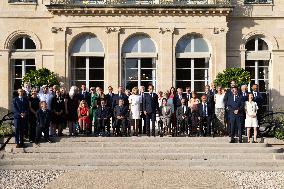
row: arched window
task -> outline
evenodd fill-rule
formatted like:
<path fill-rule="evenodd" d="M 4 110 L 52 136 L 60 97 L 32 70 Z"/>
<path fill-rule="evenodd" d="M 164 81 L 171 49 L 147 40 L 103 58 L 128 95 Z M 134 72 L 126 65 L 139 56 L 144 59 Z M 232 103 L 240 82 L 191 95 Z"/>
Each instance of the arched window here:
<path fill-rule="evenodd" d="M 12 68 L 12 90 L 15 91 L 18 89 L 22 87 L 22 80 L 26 73 L 27 73 L 32 70 L 36 70 L 35 59 L 35 55 L 33 54 L 19 54 L 18 51 L 26 51 L 26 50 L 30 51 L 34 51 L 36 50 L 36 46 L 33 40 L 27 36 L 21 36 L 16 39 L 12 45 L 10 50 L 12 51 L 10 59 Z"/>
<path fill-rule="evenodd" d="M 86 35 L 79 38 L 74 42 L 72 47 L 70 51 L 71 53 L 71 85 L 81 86 L 82 84 L 86 84 L 87 88 L 94 87 L 99 87 L 104 88 L 104 52 L 103 45 L 97 37 L 90 35 Z"/>
<path fill-rule="evenodd" d="M 209 83 L 209 56 L 210 58 L 209 48 L 207 42 L 203 38 L 196 36 L 185 36 L 179 40 L 176 46 L 176 87 L 181 87 L 185 91 L 186 86 L 190 86 L 192 91 L 193 90 L 197 92 L 200 93 L 204 91 L 204 86 Z"/>
<path fill-rule="evenodd" d="M 122 49 L 123 64 L 122 69 L 122 73 L 123 83 L 126 89 L 131 89 L 136 86 L 144 86 L 147 88 L 150 83 L 156 87 L 156 59 L 157 55 L 156 51 L 156 47 L 152 39 L 147 36 L 143 35 L 135 35 L 130 38 L 123 44 Z"/>
<path fill-rule="evenodd" d="M 251 73 L 251 85 L 254 84 L 258 84 L 259 86 L 259 91 L 261 92 L 265 102 L 264 107 L 264 109 L 268 110 L 269 108 L 269 70 L 270 58 L 271 54 L 268 47 L 267 43 L 260 37 L 254 37 L 247 42 L 245 46 L 246 50 L 246 54 L 245 69 Z"/>

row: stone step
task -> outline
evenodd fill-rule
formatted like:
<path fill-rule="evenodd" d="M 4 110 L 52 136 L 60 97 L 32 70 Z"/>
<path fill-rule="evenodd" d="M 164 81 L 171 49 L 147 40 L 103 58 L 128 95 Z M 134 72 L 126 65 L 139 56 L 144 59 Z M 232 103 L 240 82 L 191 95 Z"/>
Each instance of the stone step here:
<path fill-rule="evenodd" d="M 273 159 L 280 160 L 284 160 L 284 153 L 221 153 L 217 152 L 213 153 L 134 153 L 136 154 L 128 153 L 118 153 L 114 154 L 110 153 L 56 153 L 46 153 L 7 153 L 2 156 L 2 159 L 16 159 L 23 158 L 29 159 L 33 158 L 40 159 L 153 159 L 162 160 L 166 159 L 173 160 L 185 160 L 200 159 L 204 160 L 205 159 L 209 160 L 214 159 L 226 159 L 224 160 L 233 159 L 244 159 L 242 160 L 251 159 L 262 160 L 267 159 L 271 160 Z"/>
<path fill-rule="evenodd" d="M 60 165 L 69 166 L 108 166 L 112 167 L 121 166 L 121 167 L 126 166 L 132 166 L 155 167 L 169 166 L 176 167 L 188 167 L 186 168 L 195 167 L 212 167 L 210 166 L 216 167 L 221 166 L 223 167 L 228 166 L 251 167 L 280 167 L 278 166 L 284 167 L 284 161 L 282 160 L 226 160 L 228 161 L 220 160 L 173 160 L 139 159 L 127 159 L 129 160 L 121 159 L 105 159 L 101 160 L 97 159 L 43 159 L 36 159 L 33 158 L 29 159 L 19 159 L 15 160 L 11 159 L 10 160 L 2 159 L 1 162 L 1 166 L 10 165 L 29 165 L 35 167 L 39 165 L 48 165 L 51 167 L 62 166 Z"/>
<path fill-rule="evenodd" d="M 272 147 L 243 147 L 241 148 L 236 146 L 228 147 L 193 147 L 195 146 L 189 147 L 166 147 L 162 148 L 158 146 L 142 147 L 87 147 L 83 146 L 75 147 L 68 145 L 64 147 L 56 147 L 52 146 L 44 147 L 17 148 L 12 147 L 12 148 L 7 147 L 5 150 L 6 152 L 21 153 L 79 153 L 111 153 L 115 154 L 120 153 L 212 153 L 216 152 L 223 153 L 282 153 L 284 148 Z"/>

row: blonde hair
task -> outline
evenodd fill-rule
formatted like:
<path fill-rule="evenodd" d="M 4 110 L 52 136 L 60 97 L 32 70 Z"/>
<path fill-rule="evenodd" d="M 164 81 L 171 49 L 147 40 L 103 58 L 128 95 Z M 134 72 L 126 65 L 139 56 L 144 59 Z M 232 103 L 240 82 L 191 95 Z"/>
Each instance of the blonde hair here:
<path fill-rule="evenodd" d="M 81 100 L 79 106 L 79 108 L 83 108 L 84 106 L 82 105 L 87 103 L 86 100 Z M 86 107 L 87 107 L 87 106 L 86 105 Z"/>
<path fill-rule="evenodd" d="M 138 90 L 139 92 L 138 87 L 134 87 L 132 90 L 133 95 L 134 94 L 138 94 Z"/>

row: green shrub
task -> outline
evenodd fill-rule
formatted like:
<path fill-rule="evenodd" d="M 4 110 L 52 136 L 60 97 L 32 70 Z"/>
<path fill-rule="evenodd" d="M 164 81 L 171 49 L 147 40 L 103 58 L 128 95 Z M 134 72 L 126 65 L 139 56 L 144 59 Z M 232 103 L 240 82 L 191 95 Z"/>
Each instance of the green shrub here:
<path fill-rule="evenodd" d="M 46 85 L 51 86 L 60 84 L 55 73 L 53 72 L 52 72 L 46 68 L 41 68 L 43 69 L 33 70 L 32 70 L 26 74 L 23 78 L 23 83 L 28 82 L 33 87 Z"/>
<path fill-rule="evenodd" d="M 241 86 L 243 84 L 249 84 L 250 80 L 250 72 L 247 71 L 242 68 L 228 68 L 224 70 L 223 73 L 218 73 L 215 80 L 214 81 L 215 86 L 221 86 L 224 88 L 230 88 L 230 83 L 232 80 L 236 81 L 237 86 Z"/>
<path fill-rule="evenodd" d="M 0 138 L 5 138 L 3 137 L 8 136 L 12 135 L 13 131 L 13 130 L 11 125 L 7 123 L 2 123 L 4 124 L 0 125 Z"/>

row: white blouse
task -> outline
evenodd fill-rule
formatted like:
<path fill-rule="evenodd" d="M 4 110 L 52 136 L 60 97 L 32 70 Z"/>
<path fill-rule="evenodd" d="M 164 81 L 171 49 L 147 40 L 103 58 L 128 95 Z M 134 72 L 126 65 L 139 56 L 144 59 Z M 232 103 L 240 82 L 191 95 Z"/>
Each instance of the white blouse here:
<path fill-rule="evenodd" d="M 219 94 L 215 94 L 215 108 L 225 108 L 224 100 L 224 96 L 226 95 L 222 94 L 221 95 Z"/>

